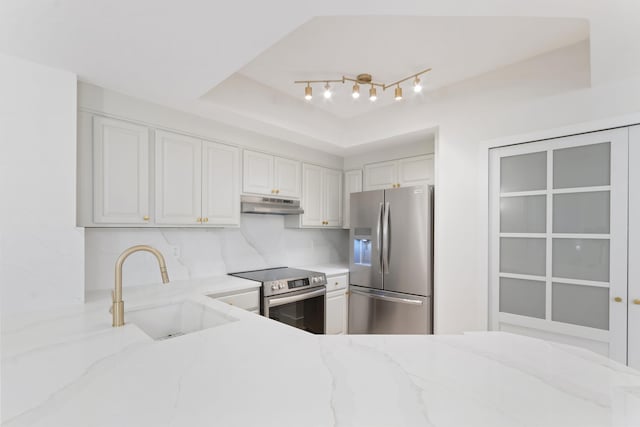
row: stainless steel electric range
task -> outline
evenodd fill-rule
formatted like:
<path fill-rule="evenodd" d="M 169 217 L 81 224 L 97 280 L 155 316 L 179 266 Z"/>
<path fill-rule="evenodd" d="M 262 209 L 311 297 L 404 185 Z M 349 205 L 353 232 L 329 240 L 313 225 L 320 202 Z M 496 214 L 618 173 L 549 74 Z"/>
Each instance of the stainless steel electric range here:
<path fill-rule="evenodd" d="M 261 290 L 261 314 L 272 319 L 315 334 L 325 334 L 325 309 L 326 277 L 324 273 L 285 267 L 267 269 L 233 273 L 230 275 L 263 283 Z"/>

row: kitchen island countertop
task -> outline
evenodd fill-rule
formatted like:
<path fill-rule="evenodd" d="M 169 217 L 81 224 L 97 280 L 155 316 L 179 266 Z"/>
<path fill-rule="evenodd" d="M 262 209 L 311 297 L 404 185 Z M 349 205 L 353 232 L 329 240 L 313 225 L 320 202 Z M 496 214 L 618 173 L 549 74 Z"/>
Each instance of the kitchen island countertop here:
<path fill-rule="evenodd" d="M 157 285 L 135 290 L 125 289 L 125 322 L 127 309 L 188 299 L 210 307 L 234 321 L 216 327 L 161 341 L 153 341 L 134 324 L 112 329 L 108 298 L 98 295 L 82 306 L 24 315 L 5 316 L 2 320 L 2 426 L 21 426 L 297 426 L 640 426 L 640 373 L 583 349 L 500 332 L 482 332 L 459 335 L 421 336 L 315 336 L 204 296 L 212 290 L 253 289 L 257 283 L 226 276 L 195 284 Z"/>

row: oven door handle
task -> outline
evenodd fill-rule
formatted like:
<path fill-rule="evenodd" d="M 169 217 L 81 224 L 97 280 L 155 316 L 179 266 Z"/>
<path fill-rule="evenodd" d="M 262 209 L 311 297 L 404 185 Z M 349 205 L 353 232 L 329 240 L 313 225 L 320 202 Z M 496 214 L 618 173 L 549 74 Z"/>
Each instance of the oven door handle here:
<path fill-rule="evenodd" d="M 296 302 L 310 298 L 322 295 L 326 293 L 326 289 L 324 287 L 317 290 L 291 296 L 275 297 L 268 298 L 268 307 L 274 307 L 294 302 Z"/>

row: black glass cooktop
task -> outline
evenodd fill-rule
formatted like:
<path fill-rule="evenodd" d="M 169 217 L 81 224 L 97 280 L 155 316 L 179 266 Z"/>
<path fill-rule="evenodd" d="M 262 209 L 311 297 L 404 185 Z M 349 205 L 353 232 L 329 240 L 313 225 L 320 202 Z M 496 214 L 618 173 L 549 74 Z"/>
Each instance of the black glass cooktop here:
<path fill-rule="evenodd" d="M 230 273 L 229 275 L 256 281 L 261 282 L 267 282 L 279 280 L 289 280 L 308 277 L 315 273 L 311 271 L 285 267 L 277 267 L 279 268 L 274 268 L 242 272 Z"/>

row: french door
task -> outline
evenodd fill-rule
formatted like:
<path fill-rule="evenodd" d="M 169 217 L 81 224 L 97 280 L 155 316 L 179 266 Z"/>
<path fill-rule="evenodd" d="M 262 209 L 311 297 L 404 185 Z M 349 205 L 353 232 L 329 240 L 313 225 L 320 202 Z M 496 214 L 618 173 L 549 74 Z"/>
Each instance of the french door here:
<path fill-rule="evenodd" d="M 629 128 L 624 128 L 492 149 L 490 153 L 490 325 L 492 329 L 525 334 L 585 347 L 627 364 L 627 263 L 629 155 Z M 636 215 L 640 219 L 640 193 Z M 636 179 L 640 188 L 640 170 Z M 640 351 L 640 337 L 637 344 Z"/>

